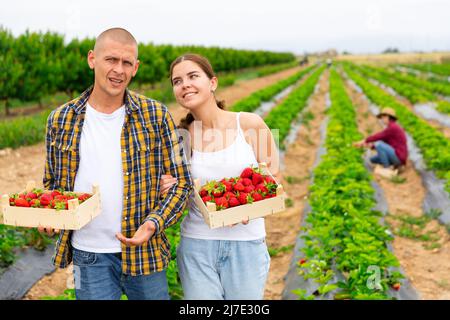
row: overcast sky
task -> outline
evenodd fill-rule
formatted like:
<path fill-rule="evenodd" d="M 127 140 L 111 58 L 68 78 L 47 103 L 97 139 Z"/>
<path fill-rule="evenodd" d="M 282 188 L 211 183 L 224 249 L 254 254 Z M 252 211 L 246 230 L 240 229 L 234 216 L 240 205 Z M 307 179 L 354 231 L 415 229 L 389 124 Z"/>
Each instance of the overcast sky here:
<path fill-rule="evenodd" d="M 355 53 L 365 53 L 380 52 L 388 47 L 396 47 L 403 51 L 417 51 L 450 50 L 450 0 L 286 0 L 191 0 L 187 1 L 177 0 L 146 1 L 142 0 L 112 0 L 106 1 L 84 0 L 79 1 L 53 0 L 28 1 L 20 0 L 10 0 L 3 3 L 0 13 L 0 25 L 18 35 L 28 29 L 32 31 L 54 31 L 66 35 L 66 39 L 89 37 L 94 37 L 107 28 L 117 26 L 124 27 L 134 34 L 138 41 L 145 42 L 179 44 L 196 44 L 251 49 L 261 49 L 299 53 L 324 50 L 334 48 L 340 51 L 346 50 Z"/>

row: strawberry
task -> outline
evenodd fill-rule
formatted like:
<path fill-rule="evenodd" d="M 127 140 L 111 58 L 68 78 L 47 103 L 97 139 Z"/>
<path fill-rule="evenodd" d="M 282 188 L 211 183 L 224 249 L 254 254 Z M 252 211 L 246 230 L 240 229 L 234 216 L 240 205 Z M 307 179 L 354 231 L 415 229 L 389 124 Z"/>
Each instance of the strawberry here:
<path fill-rule="evenodd" d="M 246 185 L 243 191 L 243 192 L 248 193 L 250 193 L 255 190 L 255 187 L 252 185 L 248 185 L 247 187 Z"/>
<path fill-rule="evenodd" d="M 41 206 L 40 200 L 36 199 L 32 199 L 30 202 L 30 206 L 36 208 L 40 208 Z"/>
<path fill-rule="evenodd" d="M 202 198 L 208 195 L 208 191 L 204 188 L 202 188 L 199 193 Z"/>
<path fill-rule="evenodd" d="M 300 258 L 302 259 L 299 259 L 298 263 L 301 265 L 302 265 L 308 261 L 304 258 Z"/>
<path fill-rule="evenodd" d="M 239 182 L 238 182 L 234 185 L 233 189 L 234 187 L 234 190 L 239 191 L 239 192 L 244 191 L 244 187 L 245 188 L 243 184 Z"/>
<path fill-rule="evenodd" d="M 207 195 L 207 196 L 202 197 L 203 202 L 205 203 L 211 201 L 212 201 L 212 200 L 211 196 Z"/>
<path fill-rule="evenodd" d="M 261 183 L 259 184 L 255 187 L 255 190 L 263 194 L 264 195 L 268 193 L 269 193 L 269 191 L 265 185 Z"/>
<path fill-rule="evenodd" d="M 50 193 L 46 193 L 44 194 L 40 197 L 40 199 L 41 205 L 46 206 L 48 206 L 53 199 L 53 198 Z"/>
<path fill-rule="evenodd" d="M 91 197 L 92 196 L 86 193 L 83 194 L 79 196 L 78 197 L 79 202 L 82 203 Z"/>
<path fill-rule="evenodd" d="M 22 199 L 26 200 L 26 194 L 24 193 L 20 194 L 17 196 Z"/>
<path fill-rule="evenodd" d="M 233 197 L 229 199 L 229 206 L 232 207 L 239 206 L 241 204 L 239 200 L 235 197 Z"/>
<path fill-rule="evenodd" d="M 222 191 L 213 191 L 212 194 L 215 198 L 219 198 L 223 196 L 224 192 Z"/>
<path fill-rule="evenodd" d="M 400 283 L 396 283 L 392 285 L 392 288 L 397 291 L 399 291 L 401 287 L 401 284 Z"/>
<path fill-rule="evenodd" d="M 68 199 L 68 197 L 64 195 L 56 195 L 54 198 L 54 200 L 59 201 L 64 201 Z"/>
<path fill-rule="evenodd" d="M 270 176 L 268 176 L 270 175 L 266 176 L 263 178 L 265 182 L 269 184 L 269 183 L 277 185 L 276 184 L 276 183 L 274 179 Z"/>
<path fill-rule="evenodd" d="M 225 185 L 225 190 L 228 191 L 232 191 L 233 189 L 232 183 L 228 181 L 224 181 L 226 182 L 223 182 L 224 187 Z"/>
<path fill-rule="evenodd" d="M 220 198 L 216 198 L 215 201 L 217 208 L 217 210 L 219 210 L 223 209 L 228 208 L 229 205 L 227 200 L 223 197 L 218 197 Z"/>
<path fill-rule="evenodd" d="M 263 177 L 260 173 L 256 172 L 254 172 L 252 176 L 252 184 L 256 186 L 257 185 L 261 183 L 262 181 L 263 183 Z"/>
<path fill-rule="evenodd" d="M 252 180 L 248 178 L 242 178 L 242 183 L 245 187 L 246 186 L 252 185 Z"/>
<path fill-rule="evenodd" d="M 236 196 L 233 192 L 231 192 L 228 191 L 224 193 L 223 197 L 224 197 L 228 200 L 233 197 L 237 197 Z"/>
<path fill-rule="evenodd" d="M 252 203 L 253 201 L 253 199 L 251 195 L 244 192 L 241 192 L 238 197 L 239 202 L 243 205 L 243 204 Z"/>
<path fill-rule="evenodd" d="M 259 193 L 258 192 L 254 192 L 253 191 L 252 196 L 255 202 L 258 201 L 259 201 L 263 200 L 263 196 Z"/>
<path fill-rule="evenodd" d="M 30 207 L 30 203 L 25 199 L 21 198 L 17 198 L 16 200 L 15 198 L 15 206 L 20 207 Z"/>
<path fill-rule="evenodd" d="M 38 198 L 37 194 L 33 192 L 28 192 L 30 193 L 27 193 L 26 197 L 27 201 L 28 199 L 31 200 L 36 199 Z"/>
<path fill-rule="evenodd" d="M 242 171 L 242 172 L 240 176 L 242 178 L 250 178 L 248 179 L 252 178 L 253 172 L 253 168 L 249 167 L 248 167 L 246 168 Z"/>
<path fill-rule="evenodd" d="M 51 193 L 51 194 L 53 198 L 57 196 L 63 194 L 57 190 L 53 190 Z"/>

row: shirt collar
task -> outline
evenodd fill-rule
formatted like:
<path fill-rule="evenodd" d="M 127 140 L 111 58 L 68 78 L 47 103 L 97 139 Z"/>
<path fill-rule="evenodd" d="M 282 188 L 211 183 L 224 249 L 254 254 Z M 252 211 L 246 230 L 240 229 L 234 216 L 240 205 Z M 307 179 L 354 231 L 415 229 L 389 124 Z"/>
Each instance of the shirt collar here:
<path fill-rule="evenodd" d="M 93 86 L 91 86 L 83 92 L 74 102 L 72 106 L 77 114 L 84 113 L 85 113 L 86 109 L 86 104 L 92 92 L 93 88 Z M 134 95 L 132 95 L 130 91 L 126 88 L 125 94 L 124 101 L 126 108 L 126 110 L 127 114 L 131 114 L 131 113 L 139 110 L 139 103 Z"/>

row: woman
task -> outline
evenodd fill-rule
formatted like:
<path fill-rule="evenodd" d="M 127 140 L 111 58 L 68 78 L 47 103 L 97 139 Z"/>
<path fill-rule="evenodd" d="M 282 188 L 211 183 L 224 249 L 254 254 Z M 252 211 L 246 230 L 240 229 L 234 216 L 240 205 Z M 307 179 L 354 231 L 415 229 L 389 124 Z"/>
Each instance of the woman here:
<path fill-rule="evenodd" d="M 365 140 L 355 143 L 355 146 L 360 147 L 366 146 L 375 148 L 377 152 L 376 156 L 371 157 L 370 161 L 375 164 L 380 164 L 385 168 L 393 167 L 397 169 L 406 164 L 408 151 L 407 150 L 407 142 L 405 132 L 397 123 L 397 117 L 395 111 L 391 108 L 383 108 L 381 112 L 377 116 L 383 123 L 386 128 L 382 131 L 366 138 Z"/>
<path fill-rule="evenodd" d="M 237 113 L 224 110 L 224 101 L 217 101 L 214 94 L 219 82 L 208 60 L 196 54 L 186 54 L 176 59 L 172 64 L 170 70 L 170 77 L 177 102 L 189 111 L 188 116 L 181 121 L 180 128 L 188 130 L 191 170 L 192 176 L 203 184 L 211 180 L 219 180 L 223 178 L 239 176 L 245 167 L 256 166 L 261 162 L 266 162 L 272 173 L 278 175 L 278 152 L 270 130 L 258 115 L 251 113 Z M 265 232 L 264 217 L 232 226 L 212 229 L 206 224 L 201 213 L 191 198 L 188 205 L 189 213 L 181 223 L 181 240 L 177 250 L 177 261 L 185 299 L 263 299 L 264 289 L 270 264 L 270 258 L 265 241 Z M 175 182 L 170 176 L 163 176 L 162 192 L 165 192 Z"/>

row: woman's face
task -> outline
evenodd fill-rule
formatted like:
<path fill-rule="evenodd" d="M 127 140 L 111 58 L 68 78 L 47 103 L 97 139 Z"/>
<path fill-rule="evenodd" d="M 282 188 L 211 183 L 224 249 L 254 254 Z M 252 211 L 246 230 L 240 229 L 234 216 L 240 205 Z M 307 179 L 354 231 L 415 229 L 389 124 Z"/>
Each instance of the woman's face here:
<path fill-rule="evenodd" d="M 194 62 L 187 60 L 178 64 L 173 68 L 172 77 L 173 92 L 178 103 L 183 107 L 191 110 L 206 103 L 211 99 L 214 99 L 213 91 L 217 88 L 217 78 L 209 79 L 205 72 Z"/>

